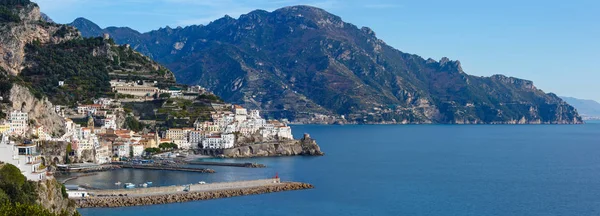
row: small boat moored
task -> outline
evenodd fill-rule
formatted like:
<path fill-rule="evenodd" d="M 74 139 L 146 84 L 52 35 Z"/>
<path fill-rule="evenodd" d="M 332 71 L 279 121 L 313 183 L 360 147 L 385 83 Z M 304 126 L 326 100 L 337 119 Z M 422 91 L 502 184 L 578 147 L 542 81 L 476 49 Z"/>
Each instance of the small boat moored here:
<path fill-rule="evenodd" d="M 135 184 L 131 183 L 125 183 L 124 187 L 128 189 L 135 188 Z"/>

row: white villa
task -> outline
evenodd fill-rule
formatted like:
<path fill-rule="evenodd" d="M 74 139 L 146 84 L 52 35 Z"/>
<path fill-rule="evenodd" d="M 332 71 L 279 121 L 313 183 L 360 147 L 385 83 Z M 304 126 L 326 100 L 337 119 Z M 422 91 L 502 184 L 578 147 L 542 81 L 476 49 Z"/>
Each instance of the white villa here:
<path fill-rule="evenodd" d="M 13 141 L 9 141 L 9 138 L 7 134 L 0 134 L 0 161 L 11 164 L 15 166 L 20 169 L 23 175 L 29 180 L 38 181 L 46 179 L 46 167 L 41 166 L 42 160 L 41 156 L 37 151 L 36 145 L 32 144 L 24 144 L 16 145 Z"/>

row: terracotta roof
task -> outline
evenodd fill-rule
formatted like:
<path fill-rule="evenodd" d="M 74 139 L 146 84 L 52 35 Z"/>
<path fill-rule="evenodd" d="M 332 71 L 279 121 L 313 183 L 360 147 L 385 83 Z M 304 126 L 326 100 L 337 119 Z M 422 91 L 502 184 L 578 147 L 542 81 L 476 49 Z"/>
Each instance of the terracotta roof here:
<path fill-rule="evenodd" d="M 86 105 L 82 105 L 81 107 L 90 107 L 95 108 L 99 108 L 103 105 L 97 104 L 90 104 Z"/>

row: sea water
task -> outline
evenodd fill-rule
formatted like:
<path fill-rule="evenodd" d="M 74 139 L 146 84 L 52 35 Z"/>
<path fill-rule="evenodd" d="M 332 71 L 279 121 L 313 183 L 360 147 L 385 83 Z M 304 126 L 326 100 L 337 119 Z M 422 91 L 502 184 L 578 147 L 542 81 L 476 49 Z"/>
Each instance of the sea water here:
<path fill-rule="evenodd" d="M 81 178 L 68 184 L 89 184 L 94 187 L 116 188 L 115 181 L 138 183 L 152 181 L 154 185 L 178 185 L 190 183 L 247 180 L 273 177 L 277 174 L 285 181 L 299 181 L 313 184 L 315 189 L 284 192 L 213 200 L 135 207 L 78 209 L 83 216 L 102 215 L 150 216 L 158 215 L 409 215 L 600 215 L 600 124 L 591 123 L 583 125 L 395 125 L 333 126 L 307 125 L 293 126 L 294 135 L 300 138 L 305 131 L 315 138 L 326 155 L 322 157 L 287 157 L 221 160 L 235 162 L 253 162 L 265 164 L 268 168 L 209 167 L 217 171 L 213 174 L 124 169 Z"/>

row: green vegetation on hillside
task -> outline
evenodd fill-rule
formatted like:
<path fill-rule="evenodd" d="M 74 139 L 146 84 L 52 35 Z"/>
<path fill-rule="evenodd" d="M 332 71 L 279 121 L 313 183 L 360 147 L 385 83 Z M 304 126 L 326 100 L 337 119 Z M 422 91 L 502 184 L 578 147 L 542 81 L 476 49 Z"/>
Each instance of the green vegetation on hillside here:
<path fill-rule="evenodd" d="M 19 77 L 23 85 L 28 86 L 37 97 L 47 96 L 54 104 L 73 106 L 79 103 L 91 103 L 93 98 L 104 97 L 113 97 L 115 93 L 111 92 L 110 79 L 142 80 L 147 79 L 155 80 L 161 83 L 175 83 L 169 76 L 164 76 L 167 70 L 158 66 L 149 59 L 125 46 L 116 46 L 111 39 L 105 40 L 99 36 L 95 38 L 80 38 L 71 40 L 58 44 L 41 44 L 38 40 L 26 46 L 26 53 L 27 67 L 23 69 Z M 65 34 L 69 30 L 63 26 L 55 34 Z M 64 86 L 59 86 L 59 81 L 64 81 Z"/>
<path fill-rule="evenodd" d="M 124 123 L 124 128 L 137 132 L 141 131 L 142 130 L 146 127 L 146 125 L 138 121 L 135 117 L 131 116 L 127 116 Z"/>
<path fill-rule="evenodd" d="M 35 182 L 29 181 L 23 176 L 18 168 L 10 164 L 2 164 L 0 167 L 0 216 L 10 216 L 31 215 L 52 216 L 57 215 L 44 208 L 40 205 L 36 203 L 38 196 L 37 185 Z M 64 210 L 59 216 L 65 216 L 70 215 Z M 73 215 L 80 215 L 77 212 Z"/>
<path fill-rule="evenodd" d="M 0 1 L 0 22 L 20 22 L 21 20 L 14 10 L 11 10 L 17 7 L 22 7 L 30 4 L 31 2 L 28 0 L 4 0 Z"/>
<path fill-rule="evenodd" d="M 86 38 L 71 40 L 64 43 L 53 45 L 43 45 L 38 42 L 34 42 L 26 47 L 27 56 L 26 57 L 33 65 L 22 70 L 21 76 L 25 82 L 31 83 L 34 90 L 45 94 L 53 103 L 74 106 L 77 102 L 84 103 L 89 102 L 94 98 L 100 97 L 110 91 L 110 80 L 108 75 L 109 69 L 108 67 L 111 63 L 109 59 L 105 57 L 93 55 L 94 49 L 106 45 L 106 42 L 101 38 Z M 66 81 L 62 87 L 58 85 L 59 81 Z"/>

